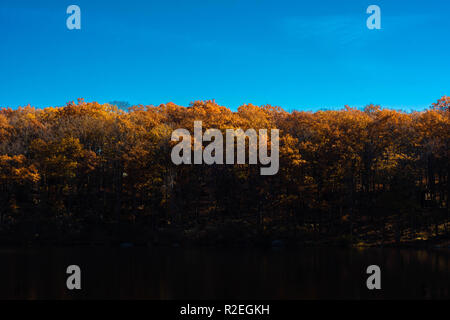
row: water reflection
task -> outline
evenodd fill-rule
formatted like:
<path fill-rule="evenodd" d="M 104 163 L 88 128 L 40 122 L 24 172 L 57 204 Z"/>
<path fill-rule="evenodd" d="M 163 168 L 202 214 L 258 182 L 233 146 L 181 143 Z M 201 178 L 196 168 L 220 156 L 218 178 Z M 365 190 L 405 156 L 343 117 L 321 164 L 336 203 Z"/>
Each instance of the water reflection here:
<path fill-rule="evenodd" d="M 427 299 L 431 298 L 448 299 L 450 290 L 449 265 L 450 255 L 448 250 L 438 251 L 395 249 L 369 249 L 363 250 L 330 248 L 289 250 L 219 249 L 145 248 L 18 248 L 12 249 L 0 249 L 0 299 L 7 299 L 106 299 L 368 299 Z M 66 289 L 66 267 L 72 264 L 80 265 L 82 272 L 82 290 L 75 292 Z M 365 270 L 371 264 L 379 265 L 382 272 L 382 291 L 368 291 L 365 285 L 367 277 Z"/>

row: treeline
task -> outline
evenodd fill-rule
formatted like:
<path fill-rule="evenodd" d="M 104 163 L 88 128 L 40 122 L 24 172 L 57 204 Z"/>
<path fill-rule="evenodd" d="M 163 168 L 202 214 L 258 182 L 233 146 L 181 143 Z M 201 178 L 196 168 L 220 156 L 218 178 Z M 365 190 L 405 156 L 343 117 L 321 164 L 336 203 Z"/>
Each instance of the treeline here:
<path fill-rule="evenodd" d="M 211 237 L 266 237 L 274 239 L 296 239 L 300 241 L 347 240 L 353 243 L 399 242 L 448 236 L 449 209 L 450 135 L 450 98 L 443 97 L 426 111 L 406 113 L 370 105 L 361 110 L 347 107 L 340 111 L 287 112 L 278 107 L 243 105 L 235 112 L 212 101 L 195 101 L 188 108 L 169 103 L 158 106 L 134 106 L 125 112 L 110 104 L 87 103 L 81 99 L 64 107 L 0 109 L 0 231 L 9 236 L 20 235 L 31 241 L 45 235 L 48 229 L 57 230 L 59 235 L 74 234 L 83 235 L 84 230 L 100 225 L 135 225 L 153 236 L 162 230 L 176 230 L 176 237 L 195 239 Z M 202 120 L 204 129 L 267 129 L 276 128 L 280 130 L 280 170 L 275 176 L 260 176 L 259 165 L 173 165 L 170 156 L 172 131 L 178 128 L 193 130 L 195 120 Z"/>

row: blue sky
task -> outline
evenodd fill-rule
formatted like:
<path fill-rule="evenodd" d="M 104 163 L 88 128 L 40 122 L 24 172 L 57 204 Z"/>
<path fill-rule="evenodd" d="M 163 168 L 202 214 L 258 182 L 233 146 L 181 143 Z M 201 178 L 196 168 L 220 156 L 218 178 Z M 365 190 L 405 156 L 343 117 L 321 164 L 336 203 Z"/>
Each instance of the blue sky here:
<path fill-rule="evenodd" d="M 256 0 L 167 0 L 161 1 L 113 0 L 53 0 L 0 0 L 0 105 L 13 107 L 30 104 L 37 107 L 58 106 L 82 96 L 87 101 L 107 102 L 120 99 L 135 104 L 157 104 L 169 102 L 185 105 L 194 100 L 215 99 L 217 103 L 234 109 L 245 103 L 278 105 L 288 110 L 310 110 L 340 108 L 347 104 L 356 107 L 374 103 L 387 107 L 408 110 L 425 108 L 442 96 L 450 94 L 450 1 L 426 0 L 369 0 L 276 1 Z M 66 7 L 76 3 L 81 9 L 82 30 L 68 30 L 66 26 Z M 368 30 L 366 7 L 376 3 L 381 9 L 381 30 Z"/>

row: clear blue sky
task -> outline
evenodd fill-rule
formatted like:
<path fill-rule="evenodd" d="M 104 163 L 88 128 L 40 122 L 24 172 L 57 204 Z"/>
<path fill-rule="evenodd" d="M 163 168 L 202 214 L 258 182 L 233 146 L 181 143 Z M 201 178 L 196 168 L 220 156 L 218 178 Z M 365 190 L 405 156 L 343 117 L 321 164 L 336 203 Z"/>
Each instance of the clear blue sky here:
<path fill-rule="evenodd" d="M 426 0 L 353 0 L 292 1 L 274 0 L 181 0 L 177 1 L 97 0 L 0 0 L 0 105 L 13 107 L 30 104 L 37 107 L 62 105 L 81 96 L 88 101 L 108 102 L 114 100 L 156 105 L 170 101 L 182 105 L 188 105 L 190 101 L 216 98 L 217 103 L 233 108 L 245 103 L 278 105 L 288 110 L 316 110 L 320 108 L 341 108 L 346 104 L 357 107 L 371 103 L 408 110 L 427 107 L 443 95 L 450 95 L 450 1 Z M 366 9 L 371 3 L 381 7 L 382 30 L 369 30 L 366 26 Z M 71 3 L 81 7 L 82 30 L 66 29 L 66 9 Z"/>

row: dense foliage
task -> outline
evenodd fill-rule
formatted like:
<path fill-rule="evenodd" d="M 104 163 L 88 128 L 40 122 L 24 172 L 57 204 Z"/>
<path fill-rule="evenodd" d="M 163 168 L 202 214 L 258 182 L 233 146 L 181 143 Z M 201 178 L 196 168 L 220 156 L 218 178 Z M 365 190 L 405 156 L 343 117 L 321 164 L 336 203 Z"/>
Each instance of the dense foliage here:
<path fill-rule="evenodd" d="M 371 104 L 362 110 L 348 108 L 336 111 L 298 112 L 288 113 L 277 107 L 244 105 L 235 112 L 212 101 L 196 101 L 186 108 L 169 103 L 158 106 L 133 106 L 126 112 L 110 104 L 87 103 L 81 100 L 63 107 L 0 109 L 0 230 L 6 234 L 20 235 L 31 241 L 44 236 L 49 228 L 63 234 L 76 233 L 80 235 L 92 226 L 121 224 L 145 226 L 145 232 L 152 235 L 171 228 L 184 237 L 195 239 L 207 237 L 210 229 L 220 238 L 233 235 L 304 239 L 348 239 L 352 242 L 399 241 L 448 235 L 450 150 L 450 98 L 443 97 L 426 111 L 408 113 L 384 109 Z M 280 129 L 280 170 L 276 176 L 260 176 L 258 165 L 173 165 L 170 158 L 172 130 L 179 128 L 193 129 L 194 120 L 203 120 L 203 128 Z"/>

